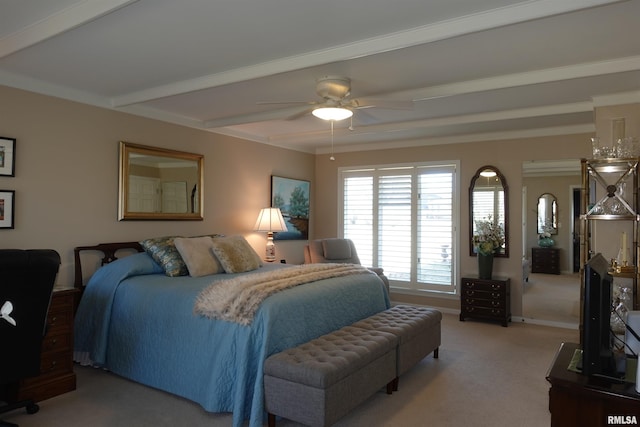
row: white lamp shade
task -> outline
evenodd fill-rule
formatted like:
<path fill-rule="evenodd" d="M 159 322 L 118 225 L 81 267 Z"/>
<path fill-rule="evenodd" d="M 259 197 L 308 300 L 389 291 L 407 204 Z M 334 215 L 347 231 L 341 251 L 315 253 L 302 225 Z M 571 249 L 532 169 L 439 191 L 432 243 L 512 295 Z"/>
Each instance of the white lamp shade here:
<path fill-rule="evenodd" d="M 312 114 L 317 117 L 324 120 L 331 120 L 338 121 L 343 120 L 352 116 L 353 112 L 347 108 L 333 107 L 321 107 L 313 110 Z"/>
<path fill-rule="evenodd" d="M 288 230 L 286 224 L 279 208 L 263 208 L 260 212 L 254 227 L 254 231 L 271 232 L 284 231 Z"/>

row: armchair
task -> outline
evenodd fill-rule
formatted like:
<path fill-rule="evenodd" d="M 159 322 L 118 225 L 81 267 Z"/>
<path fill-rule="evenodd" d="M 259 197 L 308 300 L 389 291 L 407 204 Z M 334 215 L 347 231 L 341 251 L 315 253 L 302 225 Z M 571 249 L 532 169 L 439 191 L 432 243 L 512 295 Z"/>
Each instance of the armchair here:
<path fill-rule="evenodd" d="M 0 249 L 0 270 L 1 274 L 0 295 L 0 343 L 3 361 L 0 365 L 0 414 L 23 407 L 31 414 L 40 410 L 34 400 L 12 401 L 20 380 L 40 374 L 40 357 L 43 338 L 46 332 L 46 321 L 55 279 L 60 265 L 60 256 L 55 250 L 38 250 Z M 0 426 L 15 426 L 15 424 L 0 421 Z"/>
<path fill-rule="evenodd" d="M 361 264 L 354 242 L 350 239 L 334 238 L 328 238 L 326 239 L 319 239 L 310 241 L 304 248 L 305 264 L 314 263 L 344 263 Z M 369 267 L 369 269 L 377 274 L 384 283 L 388 293 L 389 291 L 389 280 L 384 274 L 384 269 L 375 267 Z"/>

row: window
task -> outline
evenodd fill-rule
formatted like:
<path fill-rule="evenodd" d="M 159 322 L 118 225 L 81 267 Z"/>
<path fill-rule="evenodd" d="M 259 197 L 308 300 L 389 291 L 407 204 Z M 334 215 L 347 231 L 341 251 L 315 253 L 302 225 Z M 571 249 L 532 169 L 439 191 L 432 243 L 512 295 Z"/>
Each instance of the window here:
<path fill-rule="evenodd" d="M 384 166 L 355 169 L 343 168 L 339 170 L 340 199 L 339 213 L 340 235 L 354 241 L 362 264 L 383 268 L 393 287 L 420 291 L 455 292 L 457 241 L 457 212 L 458 188 L 456 172 L 457 163 L 437 164 L 419 164 Z"/>

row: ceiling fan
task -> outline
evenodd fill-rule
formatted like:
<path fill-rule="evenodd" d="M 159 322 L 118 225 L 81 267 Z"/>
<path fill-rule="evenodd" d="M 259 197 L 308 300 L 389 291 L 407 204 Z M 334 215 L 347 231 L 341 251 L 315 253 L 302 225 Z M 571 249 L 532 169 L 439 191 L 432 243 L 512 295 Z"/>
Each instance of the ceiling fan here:
<path fill-rule="evenodd" d="M 365 121 L 376 121 L 373 117 L 360 111 L 368 108 L 397 109 L 407 110 L 413 108 L 413 101 L 400 101 L 384 100 L 365 98 L 358 98 L 352 99 L 348 98 L 351 91 L 351 80 L 347 77 L 330 75 L 319 78 L 316 83 L 316 93 L 323 99 L 319 101 L 295 102 L 259 102 L 259 104 L 282 104 L 303 103 L 310 106 L 286 118 L 289 120 L 294 120 L 310 113 L 322 119 L 335 121 L 345 119 L 351 117 L 356 110 L 358 110 L 359 119 Z"/>

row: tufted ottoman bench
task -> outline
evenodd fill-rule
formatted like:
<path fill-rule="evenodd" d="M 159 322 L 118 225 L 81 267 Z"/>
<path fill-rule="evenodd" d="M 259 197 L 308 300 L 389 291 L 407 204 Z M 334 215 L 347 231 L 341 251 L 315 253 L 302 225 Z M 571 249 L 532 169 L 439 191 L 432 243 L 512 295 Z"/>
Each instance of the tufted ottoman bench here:
<path fill-rule="evenodd" d="M 386 391 L 390 395 L 396 374 L 396 357 L 397 337 L 390 333 L 347 326 L 296 347 L 275 354 L 266 359 L 264 366 L 264 382 L 265 408 L 268 414 L 269 427 L 275 426 L 275 415 L 312 426 L 329 426 L 386 385 Z"/>
<path fill-rule="evenodd" d="M 398 337 L 399 341 L 397 351 L 397 374 L 398 378 L 432 352 L 434 353 L 434 358 L 438 358 L 438 350 L 441 343 L 441 323 L 442 315 L 440 311 L 431 308 L 402 305 L 398 305 L 353 324 L 351 326 L 392 333 Z M 396 391 L 399 383 L 397 378 L 393 387 Z"/>

